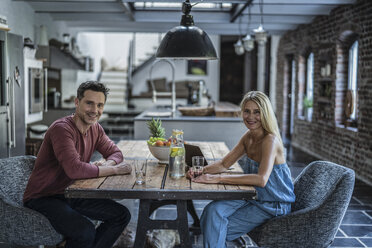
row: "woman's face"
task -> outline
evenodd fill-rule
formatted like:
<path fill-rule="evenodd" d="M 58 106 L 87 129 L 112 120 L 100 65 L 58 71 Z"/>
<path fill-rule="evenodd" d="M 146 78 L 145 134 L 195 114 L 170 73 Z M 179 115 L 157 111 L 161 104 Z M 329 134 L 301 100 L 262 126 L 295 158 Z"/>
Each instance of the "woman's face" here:
<path fill-rule="evenodd" d="M 261 119 L 260 110 L 257 104 L 254 102 L 250 100 L 246 102 L 243 109 L 243 115 L 242 113 L 244 123 L 248 129 L 253 130 L 262 128 Z"/>

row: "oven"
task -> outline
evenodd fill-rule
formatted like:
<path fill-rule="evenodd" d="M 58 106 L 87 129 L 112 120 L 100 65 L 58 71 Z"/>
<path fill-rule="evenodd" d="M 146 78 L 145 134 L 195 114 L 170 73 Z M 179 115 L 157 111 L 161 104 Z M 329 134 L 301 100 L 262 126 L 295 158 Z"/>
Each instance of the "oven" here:
<path fill-rule="evenodd" d="M 25 57 L 24 62 L 24 70 L 25 80 L 24 84 L 25 96 L 25 112 L 26 124 L 34 123 L 43 119 L 43 112 L 47 112 L 47 101 L 46 97 L 47 89 L 47 70 L 43 68 L 43 61 Z"/>

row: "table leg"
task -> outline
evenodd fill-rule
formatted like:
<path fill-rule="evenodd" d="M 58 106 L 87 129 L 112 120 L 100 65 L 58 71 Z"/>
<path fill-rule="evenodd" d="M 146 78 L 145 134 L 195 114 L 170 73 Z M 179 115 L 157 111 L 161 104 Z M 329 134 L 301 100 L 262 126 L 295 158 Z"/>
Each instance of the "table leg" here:
<path fill-rule="evenodd" d="M 192 217 L 194 222 L 193 225 L 195 227 L 200 227 L 200 221 L 195 209 L 195 207 L 192 200 L 187 200 L 187 211 L 189 212 Z"/>
<path fill-rule="evenodd" d="M 177 227 L 180 237 L 181 247 L 186 247 L 184 248 L 191 247 L 192 247 L 191 244 L 189 232 L 187 214 L 187 201 L 185 200 L 177 200 L 177 211 L 178 229 Z"/>
<path fill-rule="evenodd" d="M 181 246 L 186 248 L 191 247 L 191 243 L 189 235 L 188 221 L 187 216 L 187 200 L 177 200 L 177 219 L 173 220 L 150 220 L 150 211 L 152 200 L 145 200 L 141 199 L 139 206 L 138 220 L 135 240 L 134 247 L 137 248 L 143 248 L 145 244 L 146 240 L 146 234 L 148 230 L 159 229 L 173 229 L 178 230 L 180 236 Z"/>
<path fill-rule="evenodd" d="M 152 219 L 149 218 L 149 214 L 150 210 L 151 200 L 142 200 L 141 198 L 139 205 L 138 219 L 136 233 L 134 247 L 137 248 L 141 248 L 145 246 L 147 230 L 151 229 L 149 228 L 151 224 L 148 222 Z"/>

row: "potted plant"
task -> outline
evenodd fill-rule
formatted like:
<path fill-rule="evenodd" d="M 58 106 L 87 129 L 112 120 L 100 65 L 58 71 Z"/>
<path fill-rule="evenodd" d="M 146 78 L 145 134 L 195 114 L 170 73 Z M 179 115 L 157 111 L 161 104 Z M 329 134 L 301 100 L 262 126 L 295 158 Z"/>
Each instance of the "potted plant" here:
<path fill-rule="evenodd" d="M 311 120 L 313 104 L 313 99 L 309 98 L 306 96 L 305 96 L 303 101 L 304 113 L 305 116 L 307 120 Z"/>

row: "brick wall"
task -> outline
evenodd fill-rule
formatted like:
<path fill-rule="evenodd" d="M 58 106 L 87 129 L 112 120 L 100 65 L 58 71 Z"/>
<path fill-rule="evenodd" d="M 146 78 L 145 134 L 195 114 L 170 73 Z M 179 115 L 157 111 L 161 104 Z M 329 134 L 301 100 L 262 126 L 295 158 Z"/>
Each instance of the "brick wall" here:
<path fill-rule="evenodd" d="M 280 127 L 285 137 L 289 124 L 288 108 L 290 103 L 288 96 L 291 77 L 288 72 L 289 61 L 294 59 L 296 65 L 294 97 L 295 103 L 294 126 L 291 138 L 292 144 L 312 154 L 321 159 L 332 161 L 354 169 L 358 178 L 372 185 L 372 0 L 361 0 L 352 5 L 335 8 L 328 16 L 318 16 L 311 24 L 299 26 L 296 30 L 287 32 L 281 39 L 278 50 L 277 79 L 276 95 L 277 101 L 277 114 Z M 351 127 L 344 113 L 347 86 L 348 70 L 348 48 L 357 39 L 359 43 L 358 82 L 358 91 L 357 120 L 355 127 Z M 304 56 L 311 50 L 314 54 L 314 100 L 312 121 L 307 121 L 302 115 L 302 102 L 304 91 L 304 71 L 306 60 Z M 331 74 L 325 77 L 321 75 L 321 68 L 326 64 L 331 64 Z M 331 87 L 330 93 L 326 98 L 323 94 L 326 87 Z"/>

